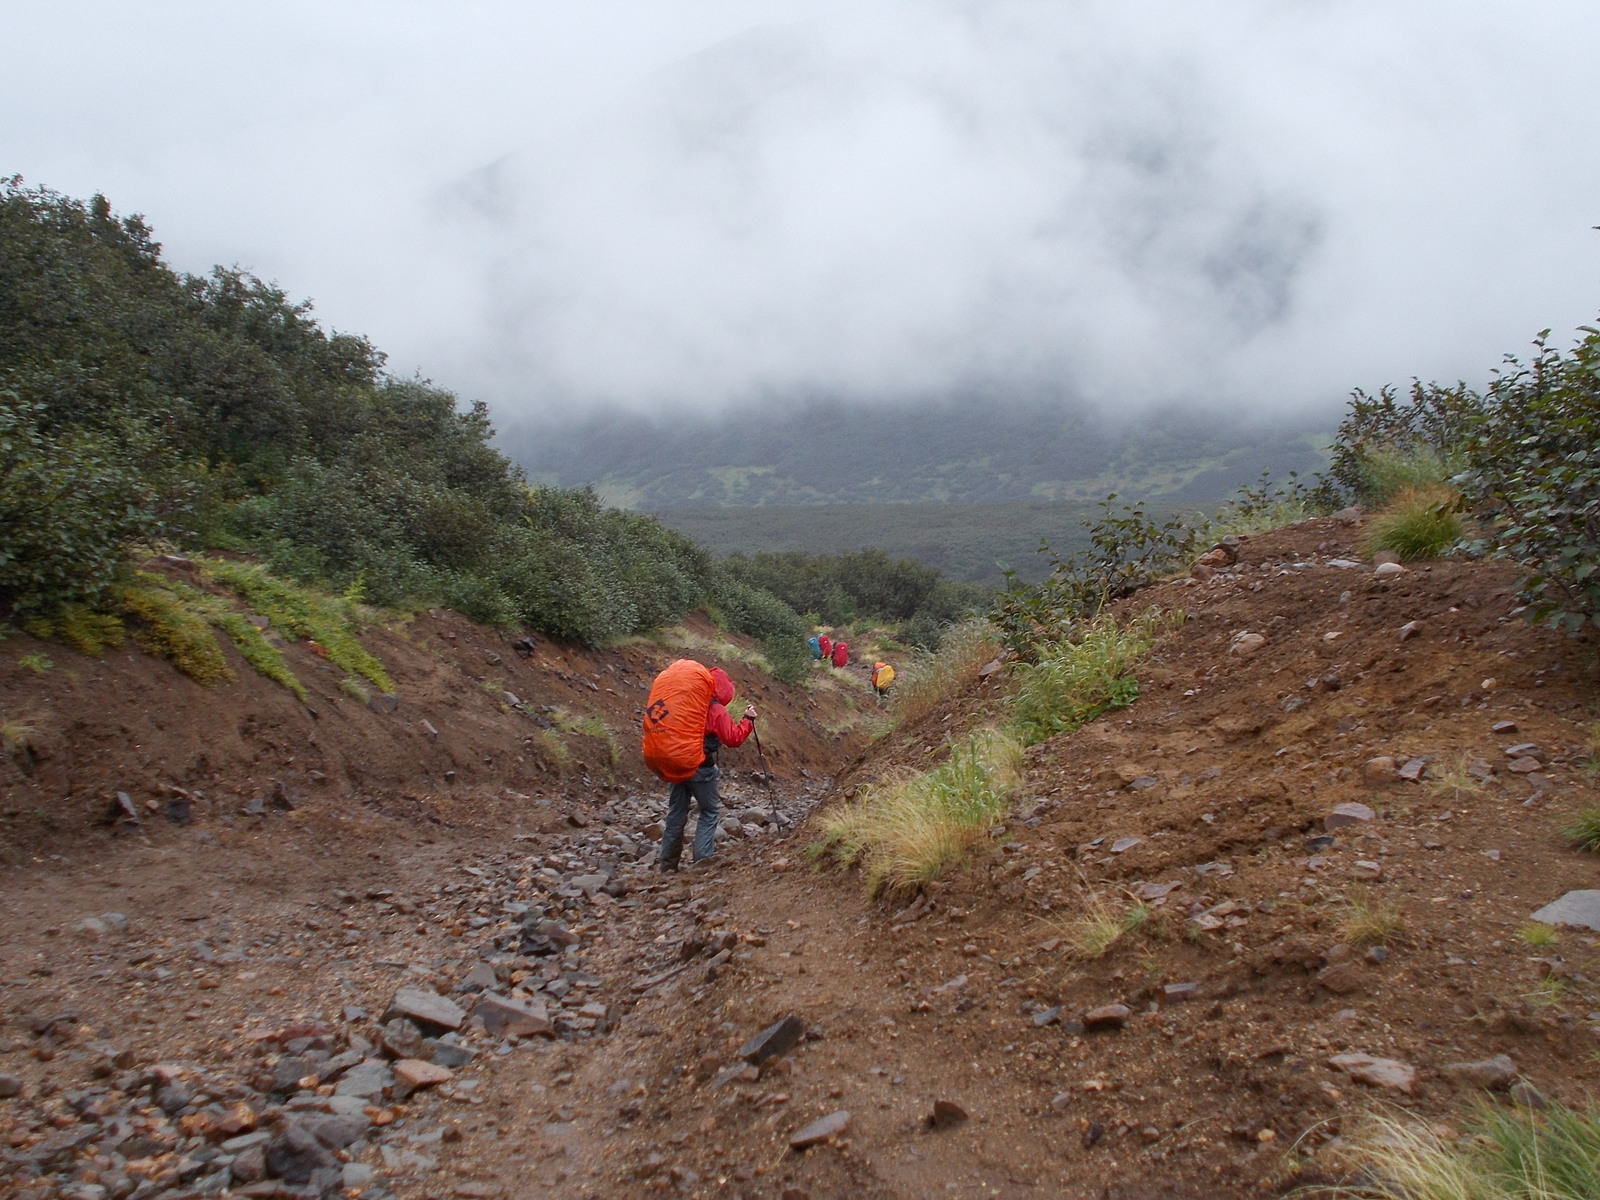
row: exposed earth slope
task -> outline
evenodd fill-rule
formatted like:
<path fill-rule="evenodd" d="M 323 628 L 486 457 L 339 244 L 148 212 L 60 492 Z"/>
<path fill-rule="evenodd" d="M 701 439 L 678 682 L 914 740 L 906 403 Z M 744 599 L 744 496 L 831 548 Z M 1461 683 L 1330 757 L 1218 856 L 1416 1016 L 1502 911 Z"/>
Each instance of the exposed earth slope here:
<path fill-rule="evenodd" d="M 1320 520 L 1247 541 L 1238 569 L 1143 590 L 1133 601 L 1188 613 L 1158 647 L 1135 705 L 1029 752 L 1024 803 L 974 867 L 911 901 L 869 902 L 853 874 L 807 864 L 807 812 L 884 773 L 935 761 L 949 734 L 1001 707 L 998 679 L 859 753 L 844 736 L 865 686 L 826 674 L 802 693 L 735 676 L 765 710 L 771 793 L 741 751 L 726 790 L 740 832 L 724 834 L 721 867 L 662 878 L 646 869 L 660 790 L 632 772 L 631 723 L 661 646 L 584 657 L 546 647 L 526 664 L 447 615 L 390 648 L 402 709 L 345 712 L 349 736 L 289 708 L 244 731 L 236 693 L 189 694 L 148 660 L 76 664 L 75 712 L 96 714 L 6 787 L 19 856 L 0 884 L 8 935 L 0 954 L 0 1076 L 5 1185 L 37 1195 L 281 1194 L 325 1184 L 409 1197 L 632 1196 L 1249 1196 L 1319 1179 L 1337 1168 L 1328 1146 L 1378 1100 L 1448 1124 L 1479 1093 L 1506 1103 L 1581 1099 L 1597 1086 L 1593 932 L 1567 927 L 1527 940 L 1531 912 L 1568 891 L 1596 887 L 1596 860 L 1562 845 L 1555 824 L 1598 790 L 1586 759 L 1598 683 L 1593 645 L 1526 626 L 1514 613 L 1515 576 L 1502 565 L 1441 561 L 1382 578 L 1356 559 L 1361 529 Z M 491 653 L 528 710 L 583 701 L 616 732 L 622 761 L 611 781 L 531 754 L 526 717 L 425 664 Z M 162 781 L 208 792 L 186 827 L 149 813 L 133 836 L 86 823 L 141 762 L 146 800 Z M 1094 960 L 1073 953 L 1073 920 L 1095 896 L 1114 910 L 1142 896 L 1149 918 Z M 5 644 L 4 711 L 37 701 L 52 680 L 16 671 L 16 642 Z M 291 813 L 272 809 L 269 782 L 296 768 L 323 774 Z M 56 761 L 75 797 L 45 829 L 38 780 Z M 394 732 L 425 719 L 454 747 L 447 767 L 436 742 Z M 811 1149 L 790 1149 L 802 1126 L 844 1112 Z M 752 1036 L 789 1015 L 761 1066 Z M 211 773 L 169 774 L 203 746 Z M 265 816 L 244 816 L 254 785 L 269 798 Z"/>

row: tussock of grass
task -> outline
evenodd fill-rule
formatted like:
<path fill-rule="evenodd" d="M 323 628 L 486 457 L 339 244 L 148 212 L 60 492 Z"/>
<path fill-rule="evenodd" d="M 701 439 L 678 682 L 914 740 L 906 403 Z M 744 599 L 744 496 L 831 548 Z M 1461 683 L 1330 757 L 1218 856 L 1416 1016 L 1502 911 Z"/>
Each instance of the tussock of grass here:
<path fill-rule="evenodd" d="M 8 755 L 24 755 L 31 749 L 39 731 L 39 727 L 33 719 L 25 717 L 13 717 L 0 712 L 0 748 Z"/>
<path fill-rule="evenodd" d="M 1473 775 L 1468 769 L 1472 756 L 1464 754 L 1458 756 L 1449 765 L 1442 767 L 1437 775 L 1427 779 L 1426 786 L 1431 793 L 1453 802 L 1480 797 L 1489 793 L 1484 781 Z"/>
<path fill-rule="evenodd" d="M 19 657 L 18 666 L 35 674 L 43 674 L 53 669 L 54 664 L 48 657 L 40 653 L 30 653 Z"/>
<path fill-rule="evenodd" d="M 1457 508 L 1459 496 L 1444 486 L 1422 489 L 1405 489 L 1396 494 L 1389 506 L 1375 517 L 1368 543 L 1369 552 L 1388 551 L 1405 561 L 1438 557 L 1444 554 L 1461 539 L 1464 528 Z"/>
<path fill-rule="evenodd" d="M 386 695 L 396 690 L 383 665 L 360 644 L 354 631 L 363 618 L 357 606 L 344 598 L 321 594 L 270 575 L 258 566 L 226 560 L 207 560 L 204 565 L 208 575 L 244 598 L 255 610 L 279 628 L 320 644 L 331 662 L 349 674 L 365 678 Z"/>
<path fill-rule="evenodd" d="M 1530 922 L 1519 929 L 1518 935 L 1528 946 L 1536 948 L 1544 948 L 1556 944 L 1558 940 L 1558 933 L 1554 927 L 1538 922 Z"/>
<path fill-rule="evenodd" d="M 1104 613 L 1084 625 L 1075 640 L 1054 644 L 1040 661 L 1015 663 L 1011 672 L 1015 688 L 1012 704 L 1013 722 L 1024 743 L 1030 745 L 1078 728 L 1107 710 L 1131 704 L 1138 695 L 1138 685 L 1129 672 L 1148 651 L 1166 620 L 1158 610 L 1152 609 L 1120 627 L 1111 613 Z"/>
<path fill-rule="evenodd" d="M 1359 893 L 1351 897 L 1339 925 L 1341 939 L 1351 945 L 1383 945 L 1402 930 L 1405 922 L 1403 905 L 1399 902 L 1372 897 Z"/>
<path fill-rule="evenodd" d="M 870 894 L 905 891 L 936 879 L 949 866 L 961 862 L 1001 819 L 1020 779 L 1021 747 L 1014 739 L 998 731 L 988 730 L 971 735 L 965 743 L 953 747 L 947 760 L 934 770 L 906 779 L 869 788 L 860 797 L 822 822 L 823 837 L 816 852 L 829 853 L 846 864 L 862 861 Z"/>
<path fill-rule="evenodd" d="M 1574 848 L 1590 852 L 1600 851 L 1600 805 L 1591 802 L 1569 814 L 1559 828 L 1559 835 L 1566 844 Z"/>
<path fill-rule="evenodd" d="M 1103 957 L 1118 940 L 1146 924 L 1151 914 L 1149 907 L 1139 902 L 1113 903 L 1097 893 L 1091 893 L 1082 911 L 1064 921 L 1059 928 L 1059 934 L 1072 956 L 1089 961 Z"/>
<path fill-rule="evenodd" d="M 559 707 L 549 713 L 552 720 L 561 731 L 574 735 L 599 740 L 605 744 L 611 767 L 617 766 L 621 758 L 620 748 L 612 732 L 598 715 L 581 716 Z"/>
<path fill-rule="evenodd" d="M 909 657 L 897 670 L 890 710 L 897 721 L 903 724 L 914 723 L 934 711 L 944 702 L 977 682 L 979 670 L 999 654 L 1000 644 L 992 626 L 985 620 L 972 620 L 947 630 L 937 653 L 917 653 Z"/>
<path fill-rule="evenodd" d="M 537 753 L 558 768 L 565 768 L 573 762 L 571 752 L 559 734 L 555 730 L 541 729 L 532 735 L 532 741 Z"/>
<path fill-rule="evenodd" d="M 1520 1109 L 1480 1108 L 1460 1142 L 1445 1141 L 1431 1125 L 1408 1115 L 1380 1112 L 1371 1115 L 1353 1137 L 1346 1155 L 1371 1182 L 1330 1189 L 1332 1195 L 1371 1200 L 1389 1200 L 1400 1195 L 1410 1200 L 1591 1200 L 1600 1194 L 1600 1113 L 1593 1105 L 1581 1111 L 1554 1104 L 1541 1112 Z"/>

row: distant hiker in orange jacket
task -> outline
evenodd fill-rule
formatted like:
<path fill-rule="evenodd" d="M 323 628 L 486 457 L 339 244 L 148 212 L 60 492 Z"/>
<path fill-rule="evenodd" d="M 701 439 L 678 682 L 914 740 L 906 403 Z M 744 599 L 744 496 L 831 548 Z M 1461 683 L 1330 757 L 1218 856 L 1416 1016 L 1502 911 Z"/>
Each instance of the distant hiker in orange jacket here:
<path fill-rule="evenodd" d="M 686 782 L 672 784 L 669 791 L 668 808 L 660 849 L 659 868 L 663 871 L 678 871 L 683 839 L 691 797 L 699 810 L 693 846 L 694 862 L 703 863 L 715 853 L 715 835 L 719 814 L 717 751 L 724 745 L 736 747 L 742 744 L 754 730 L 757 714 L 753 706 L 747 705 L 739 722 L 732 721 L 725 706 L 734 698 L 735 689 L 730 677 L 721 668 L 712 668 L 713 698 L 707 711 L 703 748 L 705 757 L 696 773 Z"/>
<path fill-rule="evenodd" d="M 836 668 L 843 668 L 847 666 L 849 661 L 849 655 L 848 644 L 843 641 L 834 642 L 831 658 L 832 665 Z"/>

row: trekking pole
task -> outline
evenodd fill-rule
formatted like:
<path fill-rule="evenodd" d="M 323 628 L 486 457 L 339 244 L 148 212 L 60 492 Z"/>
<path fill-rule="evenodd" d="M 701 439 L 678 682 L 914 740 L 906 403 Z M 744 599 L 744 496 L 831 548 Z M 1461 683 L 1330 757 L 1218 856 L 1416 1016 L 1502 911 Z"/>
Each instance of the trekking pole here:
<path fill-rule="evenodd" d="M 753 725 L 751 732 L 754 739 L 759 758 L 761 762 L 763 778 L 766 789 L 770 795 L 772 788 L 772 778 L 771 771 L 762 747 L 758 732 Z"/>

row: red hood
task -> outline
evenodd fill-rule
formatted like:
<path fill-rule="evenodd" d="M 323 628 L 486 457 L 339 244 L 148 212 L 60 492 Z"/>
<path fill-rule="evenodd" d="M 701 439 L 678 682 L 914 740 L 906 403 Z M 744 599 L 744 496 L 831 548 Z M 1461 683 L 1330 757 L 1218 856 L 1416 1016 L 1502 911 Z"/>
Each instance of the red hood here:
<path fill-rule="evenodd" d="M 735 686 L 725 671 L 720 668 L 713 668 L 710 672 L 713 684 L 713 700 L 725 706 L 731 702 L 735 694 Z"/>

